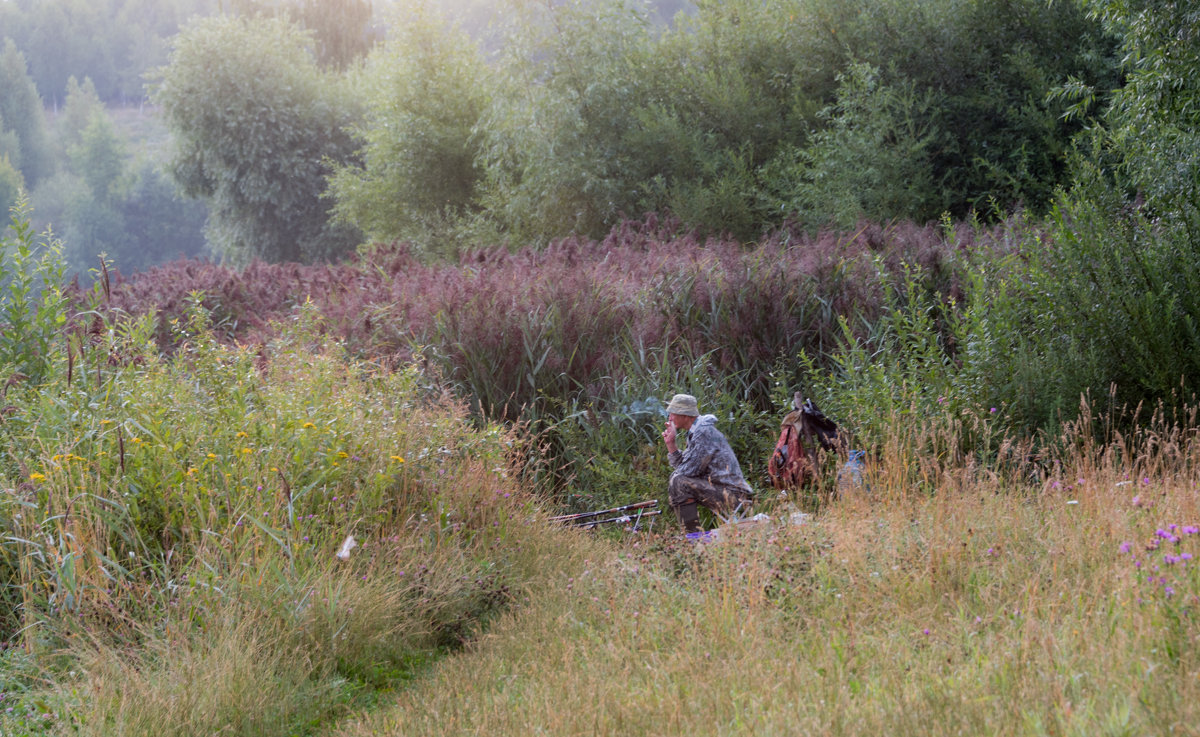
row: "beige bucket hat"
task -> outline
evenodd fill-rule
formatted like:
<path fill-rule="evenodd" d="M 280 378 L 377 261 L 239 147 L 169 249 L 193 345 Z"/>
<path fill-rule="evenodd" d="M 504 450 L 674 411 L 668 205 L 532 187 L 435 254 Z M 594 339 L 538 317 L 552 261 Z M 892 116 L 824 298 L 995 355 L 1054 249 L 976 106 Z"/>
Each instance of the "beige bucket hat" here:
<path fill-rule="evenodd" d="M 667 413 L 688 416 L 699 416 L 697 401 L 695 397 L 687 394 L 675 394 L 668 404 L 666 409 Z"/>

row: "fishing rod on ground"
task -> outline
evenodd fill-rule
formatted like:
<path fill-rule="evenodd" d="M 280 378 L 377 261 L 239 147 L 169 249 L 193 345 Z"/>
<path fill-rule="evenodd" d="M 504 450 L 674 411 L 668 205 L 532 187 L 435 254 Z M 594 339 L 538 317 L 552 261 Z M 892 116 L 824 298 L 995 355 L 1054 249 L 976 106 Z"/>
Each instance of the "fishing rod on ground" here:
<path fill-rule="evenodd" d="M 553 522 L 558 522 L 586 529 L 590 529 L 604 524 L 617 523 L 632 523 L 635 530 L 643 518 L 653 517 L 661 514 L 661 510 L 654 509 L 658 504 L 658 500 L 654 499 L 608 509 L 595 511 L 555 516 L 549 519 Z M 614 515 L 606 518 L 605 515 Z"/>

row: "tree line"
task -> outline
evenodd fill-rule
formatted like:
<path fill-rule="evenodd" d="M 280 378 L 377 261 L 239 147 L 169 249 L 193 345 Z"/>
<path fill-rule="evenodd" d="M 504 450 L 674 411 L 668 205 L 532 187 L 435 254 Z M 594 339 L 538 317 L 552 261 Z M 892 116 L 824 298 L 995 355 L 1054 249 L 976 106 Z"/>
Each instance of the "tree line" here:
<path fill-rule="evenodd" d="M 1019 0 L 702 1 L 664 27 L 650 5 L 630 0 L 562 3 L 510 2 L 486 43 L 426 2 L 393 5 L 386 39 L 347 70 L 323 68 L 309 36 L 291 22 L 217 15 L 190 26 L 177 38 L 154 93 L 181 148 L 173 170 L 188 192 L 208 200 L 220 225 L 213 244 L 232 257 L 324 259 L 365 239 L 410 241 L 430 252 L 454 252 L 484 244 L 540 244 L 568 234 L 594 236 L 645 212 L 671 213 L 687 228 L 751 240 L 786 222 L 850 226 L 860 218 L 929 220 L 1020 208 L 1044 214 L 1056 189 L 1068 183 L 1067 151 L 1085 121 L 1064 115 L 1070 102 L 1052 93 L 1074 80 L 1104 91 L 1119 86 L 1118 37 L 1078 3 Z"/>
<path fill-rule="evenodd" d="M 1127 121 L 1133 100 L 1157 95 L 1156 111 L 1187 117 L 1171 92 L 1131 93 L 1149 55 L 1130 56 L 1122 46 L 1135 37 L 1155 48 L 1168 48 L 1171 29 L 1189 27 L 1177 8 L 1151 23 L 1122 5 L 1031 0 L 811 0 L 699 2 L 664 25 L 661 4 L 622 0 L 565 3 L 501 0 L 485 33 L 429 2 L 406 0 L 375 9 L 363 0 L 337 2 L 228 0 L 210 14 L 182 22 L 183 12 L 208 9 L 201 3 L 162 3 L 138 15 L 136 1 L 108 0 L 113 15 L 131 14 L 181 30 L 164 41 L 163 64 L 149 74 L 151 96 L 172 136 L 170 178 L 185 194 L 206 203 L 208 248 L 236 263 L 253 258 L 307 261 L 337 259 L 365 240 L 408 241 L 427 253 L 455 253 L 478 246 L 543 244 L 566 234 L 598 237 L 624 219 L 652 212 L 671 215 L 686 229 L 752 240 L 781 225 L 850 227 L 860 220 L 996 217 L 1018 210 L 1045 216 L 1086 166 L 1070 164 L 1086 138 L 1096 151 L 1076 155 L 1136 190 L 1137 157 L 1162 157 L 1162 148 L 1132 145 L 1147 132 Z M 48 67 L 28 64 L 10 36 L 4 55 L 0 188 L 20 177 L 32 189 L 56 169 L 30 107 Z M 35 39 L 33 18 L 73 7 L 70 0 L 0 4 L 5 25 Z M 90 81 L 94 96 L 102 102 L 121 85 Z M 1184 139 L 1173 134 L 1160 140 L 1188 160 Z M 1149 187 L 1181 186 L 1186 166 Z M 102 151 L 76 158 L 100 166 Z M 1133 131 L 1116 154 L 1118 130 Z M 112 195 L 102 185 L 93 200 Z"/>

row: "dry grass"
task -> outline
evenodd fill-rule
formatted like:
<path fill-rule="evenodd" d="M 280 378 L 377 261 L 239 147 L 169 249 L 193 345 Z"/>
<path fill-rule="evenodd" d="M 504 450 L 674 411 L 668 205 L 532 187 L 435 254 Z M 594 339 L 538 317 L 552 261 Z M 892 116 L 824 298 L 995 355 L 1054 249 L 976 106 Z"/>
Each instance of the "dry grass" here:
<path fill-rule="evenodd" d="M 77 735 L 171 735 L 226 734 L 249 735 L 308 734 L 340 718 L 367 691 L 386 691 L 477 634 L 495 612 L 539 598 L 537 574 L 559 564 L 571 565 L 571 550 L 583 552 L 587 546 L 566 540 L 566 531 L 550 528 L 530 498 L 478 467 L 463 466 L 450 472 L 443 493 L 473 510 L 457 529 L 441 527 L 441 520 L 417 520 L 388 536 L 365 540 L 346 563 L 335 559 L 299 575 L 291 573 L 280 555 L 246 556 L 244 580 L 219 582 L 226 590 L 185 596 L 166 623 L 144 626 L 136 649 L 91 638 L 70 647 L 82 678 L 66 680 L 62 688 L 76 694 L 70 716 L 61 719 L 61 728 Z M 496 493 L 497 488 L 510 490 L 507 498 Z"/>
<path fill-rule="evenodd" d="M 889 483 L 827 506 L 811 524 L 727 537 L 718 543 L 692 549 L 664 538 L 646 540 L 549 574 L 558 584 L 526 608 L 510 613 L 464 654 L 446 660 L 398 697 L 397 704 L 343 724 L 337 735 L 418 734 L 787 734 L 1195 734 L 1200 713 L 1200 662 L 1195 615 L 1200 585 L 1193 562 L 1168 563 L 1166 556 L 1200 551 L 1198 484 L 1185 434 L 1135 451 L 1124 444 L 1077 454 L 1041 487 L 1019 487 L 961 472 L 931 495 Z"/>

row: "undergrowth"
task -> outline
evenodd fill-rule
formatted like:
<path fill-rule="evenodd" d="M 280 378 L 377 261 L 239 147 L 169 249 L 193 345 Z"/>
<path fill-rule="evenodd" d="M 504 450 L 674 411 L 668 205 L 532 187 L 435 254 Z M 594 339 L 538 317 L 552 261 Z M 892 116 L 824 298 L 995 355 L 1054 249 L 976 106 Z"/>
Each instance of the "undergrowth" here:
<path fill-rule="evenodd" d="M 195 299 L 184 317 L 172 323 L 180 348 L 168 358 L 157 353 L 148 320 L 81 320 L 39 384 L 25 378 L 9 384 L 3 426 L 6 452 L 0 463 L 4 627 L 6 679 L 0 731 L 88 734 L 306 734 L 394 687 L 475 636 L 489 619 L 526 595 L 534 575 L 561 546 L 560 533 L 548 529 L 536 498 L 517 484 L 511 465 L 523 446 L 517 435 L 496 425 L 474 426 L 461 403 L 432 388 L 416 366 L 397 369 L 354 360 L 325 336 L 313 306 L 299 307 L 269 345 L 253 349 L 218 342 L 209 314 Z"/>

